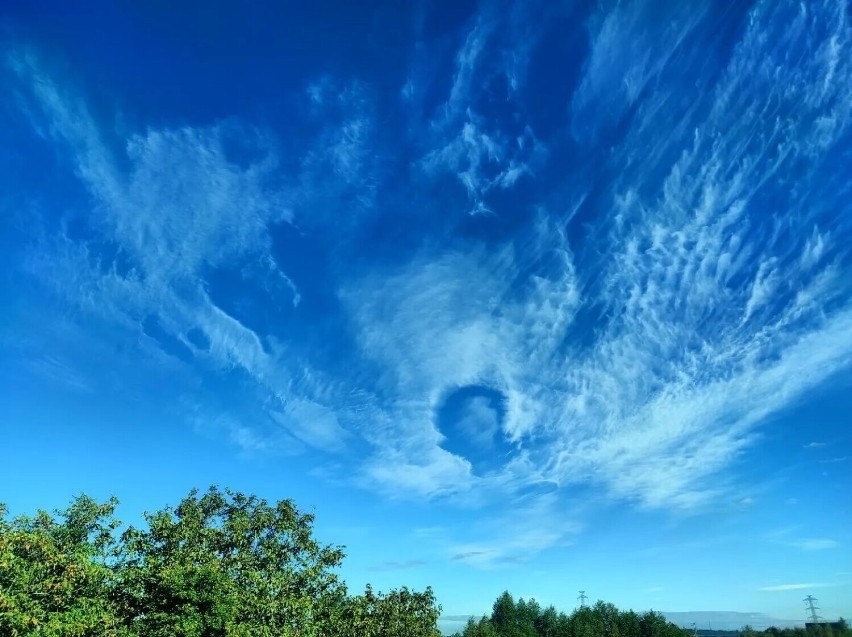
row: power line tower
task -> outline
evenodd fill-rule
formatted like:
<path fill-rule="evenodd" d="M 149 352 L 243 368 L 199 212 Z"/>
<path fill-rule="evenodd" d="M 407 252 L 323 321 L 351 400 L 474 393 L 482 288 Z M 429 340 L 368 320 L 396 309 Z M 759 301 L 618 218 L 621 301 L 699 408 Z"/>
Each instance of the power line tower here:
<path fill-rule="evenodd" d="M 580 595 L 578 596 L 578 600 L 581 608 L 585 606 L 586 604 L 587 597 L 584 590 L 579 591 Z"/>
<path fill-rule="evenodd" d="M 821 618 L 817 615 L 816 611 L 820 609 L 815 604 L 818 600 L 811 595 L 808 595 L 803 601 L 805 602 L 810 613 L 810 618 L 812 623 L 818 623 Z"/>

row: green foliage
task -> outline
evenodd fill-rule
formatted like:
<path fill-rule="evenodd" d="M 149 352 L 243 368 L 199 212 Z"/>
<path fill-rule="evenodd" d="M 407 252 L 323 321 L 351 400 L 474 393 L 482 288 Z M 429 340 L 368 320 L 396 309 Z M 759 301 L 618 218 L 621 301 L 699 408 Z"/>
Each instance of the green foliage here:
<path fill-rule="evenodd" d="M 60 521 L 42 510 L 32 518 L 22 517 L 9 521 L 4 507 L 0 507 L 0 634 L 14 636 L 35 634 L 53 637 L 83 635 L 102 636 L 123 634 L 115 605 L 110 598 L 115 585 L 115 575 L 107 565 L 112 533 L 116 524 L 112 517 L 116 501 L 99 504 L 89 498 L 80 497 L 66 510 L 58 513 Z"/>
<path fill-rule="evenodd" d="M 361 637 L 441 637 L 436 626 L 440 611 L 431 588 L 427 588 L 423 593 L 413 592 L 404 587 L 397 591 L 392 591 L 385 595 L 374 593 L 368 584 L 364 594 L 347 599 L 343 613 L 333 622 L 323 634 L 329 637 L 350 637 L 354 635 Z"/>
<path fill-rule="evenodd" d="M 274 507 L 255 497 L 212 489 L 200 497 L 194 490 L 175 510 L 168 509 L 146 516 L 148 527 L 145 531 L 132 528 L 123 534 L 119 562 L 124 587 L 120 599 L 128 622 L 142 634 L 154 637 L 196 637 L 220 635 L 313 635 L 312 628 L 326 611 L 325 607 L 343 595 L 342 585 L 331 571 L 342 562 L 343 554 L 339 548 L 320 546 L 312 537 L 312 516 L 299 514 L 292 502 L 283 500 Z"/>
<path fill-rule="evenodd" d="M 690 633 L 668 622 L 662 614 L 653 611 L 638 615 L 632 611 L 622 612 L 611 604 L 599 602 L 592 607 L 581 607 L 569 615 L 558 612 L 552 606 L 543 609 L 536 601 L 520 599 L 516 602 L 508 592 L 504 592 L 495 602 L 490 617 L 484 617 L 478 620 L 471 619 L 463 631 L 455 637 L 689 637 Z"/>
<path fill-rule="evenodd" d="M 756 635 L 762 634 L 768 637 L 852 637 L 852 631 L 845 620 L 841 618 L 836 622 L 817 624 L 811 624 L 804 628 L 788 628 L 780 629 L 776 627 L 771 627 L 760 633 L 751 632 Z M 740 633 L 745 635 L 745 629 Z"/>
<path fill-rule="evenodd" d="M 194 490 L 177 506 L 146 515 L 146 528 L 129 528 L 116 539 L 115 499 L 101 505 L 82 495 L 56 519 L 44 512 L 8 521 L 4 507 L 0 507 L 0 635 L 147 637 L 387 637 L 437 637 L 436 624 L 440 611 L 431 588 L 419 594 L 404 588 L 381 596 L 368 587 L 363 595 L 350 596 L 334 571 L 345 556 L 339 547 L 320 545 L 313 537 L 313 516 L 300 513 L 289 499 L 273 505 L 253 496 L 212 488 L 201 496 Z"/>

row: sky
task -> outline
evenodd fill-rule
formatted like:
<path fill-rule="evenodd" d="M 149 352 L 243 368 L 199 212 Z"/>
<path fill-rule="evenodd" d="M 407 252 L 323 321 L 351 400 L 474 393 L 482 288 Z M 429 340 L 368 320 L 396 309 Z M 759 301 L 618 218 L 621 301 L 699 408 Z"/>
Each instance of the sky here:
<path fill-rule="evenodd" d="M 485 613 L 503 589 L 570 612 L 580 591 L 624 608 L 754 613 L 752 624 L 805 619 L 804 596 L 815 595 L 825 617 L 852 616 L 852 17 L 848 0 L 659 3 L 655 1 L 547 2 L 76 3 L 11 1 L 0 8 L 0 340 L 0 497 L 15 514 L 62 507 L 77 493 L 120 498 L 119 516 L 130 523 L 211 484 L 295 503 L 316 515 L 316 537 L 347 548 L 341 573 L 352 589 L 433 586 L 450 628 L 454 616 Z"/>

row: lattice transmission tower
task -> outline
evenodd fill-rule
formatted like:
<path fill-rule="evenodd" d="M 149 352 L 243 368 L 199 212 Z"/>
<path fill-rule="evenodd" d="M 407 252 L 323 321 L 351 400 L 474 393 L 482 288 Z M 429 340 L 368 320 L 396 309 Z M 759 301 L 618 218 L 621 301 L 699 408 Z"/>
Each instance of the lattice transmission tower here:
<path fill-rule="evenodd" d="M 810 614 L 810 618 L 812 623 L 817 623 L 822 619 L 816 612 L 820 608 L 815 605 L 818 600 L 811 595 L 809 595 L 802 601 L 804 601 Z"/>

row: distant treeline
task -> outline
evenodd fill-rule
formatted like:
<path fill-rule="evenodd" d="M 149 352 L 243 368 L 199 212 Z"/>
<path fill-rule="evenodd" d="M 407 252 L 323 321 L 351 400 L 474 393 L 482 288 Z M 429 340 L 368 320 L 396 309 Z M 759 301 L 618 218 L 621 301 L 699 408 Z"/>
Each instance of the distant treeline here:
<path fill-rule="evenodd" d="M 612 604 L 600 601 L 592 606 L 583 606 L 568 614 L 558 611 L 552 606 L 543 609 L 534 599 L 526 601 L 522 598 L 515 601 L 510 593 L 504 592 L 494 603 L 491 614 L 478 620 L 470 619 L 466 628 L 455 637 L 692 637 L 692 631 L 687 631 L 666 620 L 662 613 L 650 611 L 639 614 L 632 611 L 621 611 Z"/>
<path fill-rule="evenodd" d="M 453 637 L 693 637 L 693 630 L 680 627 L 668 621 L 662 613 L 653 611 L 638 613 L 631 610 L 621 611 L 612 604 L 600 601 L 592 606 L 583 606 L 568 614 L 558 611 L 552 606 L 542 608 L 533 598 L 527 601 L 522 598 L 516 601 L 509 592 L 504 592 L 494 603 L 490 616 L 484 616 L 479 619 L 469 619 L 466 628 Z M 698 631 L 698 635 L 716 637 L 852 637 L 852 632 L 843 620 L 833 627 L 828 625 L 805 628 L 769 628 L 764 631 L 756 631 L 747 626 L 739 631 Z"/>
<path fill-rule="evenodd" d="M 761 631 L 755 630 L 748 626 L 744 627 L 740 632 L 741 637 L 845 637 L 852 637 L 852 631 L 845 620 L 841 619 L 837 622 L 818 624 L 809 624 L 806 629 L 801 627 L 791 628 L 783 628 L 771 627 Z"/>
<path fill-rule="evenodd" d="M 790 628 L 770 627 L 764 630 L 757 630 L 747 625 L 739 630 L 720 630 L 698 629 L 696 633 L 697 637 L 852 637 L 852 632 L 842 618 L 839 622 L 817 626 Z"/>

